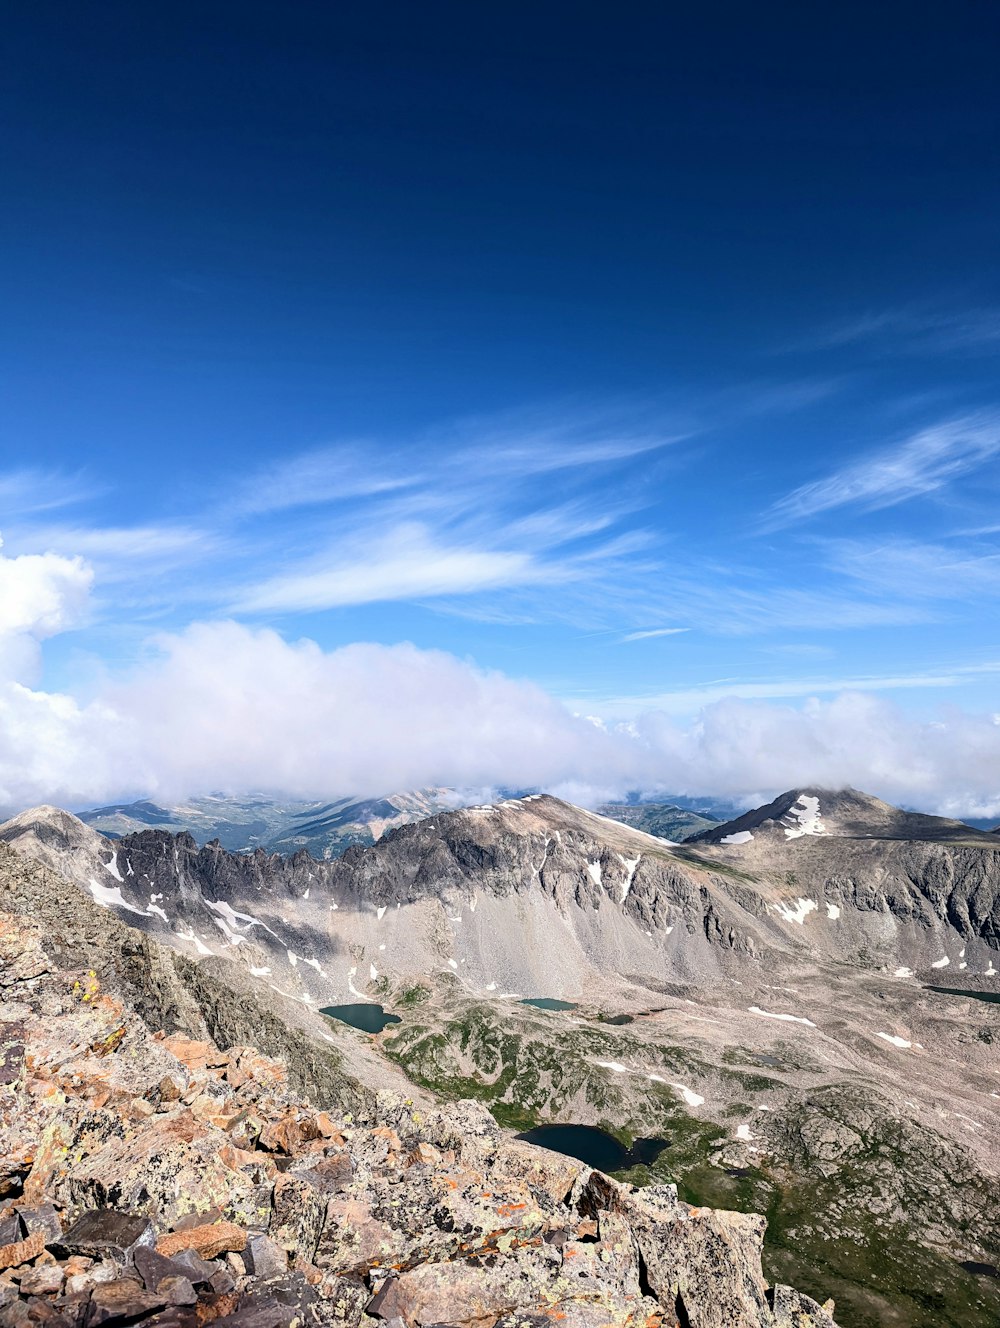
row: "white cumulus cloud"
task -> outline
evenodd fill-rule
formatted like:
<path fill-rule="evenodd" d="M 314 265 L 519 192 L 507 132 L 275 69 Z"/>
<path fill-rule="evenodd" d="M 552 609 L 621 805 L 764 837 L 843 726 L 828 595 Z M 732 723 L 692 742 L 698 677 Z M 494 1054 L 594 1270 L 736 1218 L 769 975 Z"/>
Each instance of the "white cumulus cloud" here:
<path fill-rule="evenodd" d="M 773 699 L 727 697 L 706 702 L 693 719 L 650 709 L 628 720 L 576 715 L 537 685 L 485 670 L 443 651 L 362 642 L 326 651 L 311 640 L 288 641 L 276 632 L 231 622 L 208 622 L 157 639 L 142 665 L 86 703 L 72 696 L 31 689 L 8 672 L 0 675 L 0 804 L 11 810 L 44 801 L 79 806 L 124 797 L 150 796 L 166 801 L 209 790 L 265 790 L 300 797 L 371 794 L 432 784 L 462 787 L 537 786 L 591 802 L 632 789 L 726 796 L 751 804 L 798 784 L 853 785 L 893 801 L 958 815 L 1000 815 L 1000 722 L 954 708 L 924 720 L 907 714 L 886 698 L 858 691 L 782 704 Z M 71 595 L 60 611 L 41 596 L 36 616 L 23 611 L 17 621 L 38 626 L 64 611 L 72 622 Z"/>

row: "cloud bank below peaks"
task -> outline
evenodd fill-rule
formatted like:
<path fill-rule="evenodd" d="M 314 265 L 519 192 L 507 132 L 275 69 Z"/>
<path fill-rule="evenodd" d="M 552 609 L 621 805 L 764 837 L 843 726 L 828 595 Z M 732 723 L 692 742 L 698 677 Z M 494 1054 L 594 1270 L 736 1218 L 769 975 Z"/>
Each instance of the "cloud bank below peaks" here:
<path fill-rule="evenodd" d="M 144 795 L 168 801 L 213 789 L 270 791 L 303 798 L 384 792 L 433 784 L 460 787 L 540 787 L 588 802 L 619 795 L 629 789 L 729 796 L 750 804 L 796 784 L 855 785 L 895 801 L 958 814 L 1000 815 L 1000 721 L 956 711 L 918 722 L 884 699 L 856 692 L 795 705 L 728 697 L 706 705 L 692 721 L 651 710 L 617 725 L 574 714 L 541 688 L 435 650 L 361 643 L 326 651 L 308 639 L 290 643 L 270 629 L 252 629 L 234 622 L 211 622 L 159 637 L 142 667 L 89 702 L 32 688 L 8 675 L 0 683 L 0 805 L 12 810 L 42 801 L 77 806 Z"/>

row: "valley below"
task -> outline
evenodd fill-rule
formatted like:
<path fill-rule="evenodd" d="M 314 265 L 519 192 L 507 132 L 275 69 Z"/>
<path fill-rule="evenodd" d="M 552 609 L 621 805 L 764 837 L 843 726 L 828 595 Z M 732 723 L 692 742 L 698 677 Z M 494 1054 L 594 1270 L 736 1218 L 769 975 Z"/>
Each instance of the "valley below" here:
<path fill-rule="evenodd" d="M 1000 1320 L 1000 1011 L 993 996 L 1000 942 L 1000 838 L 960 823 L 905 813 L 853 791 L 794 790 L 766 807 L 677 844 L 544 796 L 434 813 L 322 862 L 304 853 L 234 852 L 156 827 L 109 840 L 65 812 L 37 808 L 0 827 L 8 862 L 43 871 L 46 887 L 25 885 L 33 917 L 47 920 L 80 962 L 116 970 L 146 1022 L 228 1046 L 250 1043 L 286 1060 L 291 1084 L 327 1110 L 358 1108 L 375 1091 L 393 1091 L 420 1105 L 475 1100 L 508 1133 L 553 1146 L 640 1188 L 673 1184 L 688 1205 L 765 1214 L 764 1269 L 770 1282 L 794 1285 L 820 1303 L 832 1296 L 841 1327 L 986 1328 Z M 93 918 L 115 919 L 152 950 L 110 956 Z M 11 864 L 0 907 L 17 903 Z"/>

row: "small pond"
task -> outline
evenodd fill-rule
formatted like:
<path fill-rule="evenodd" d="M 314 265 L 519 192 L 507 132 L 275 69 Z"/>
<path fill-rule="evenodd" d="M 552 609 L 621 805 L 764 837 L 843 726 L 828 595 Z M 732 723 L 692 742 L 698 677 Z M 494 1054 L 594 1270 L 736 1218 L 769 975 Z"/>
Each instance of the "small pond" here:
<path fill-rule="evenodd" d="M 925 989 L 941 994 L 965 997 L 989 1003 L 995 1003 L 1000 1004 L 1000 993 L 994 992 L 983 992 L 971 990 L 955 989 L 940 986 L 928 985 Z"/>
<path fill-rule="evenodd" d="M 322 1008 L 321 1013 L 367 1033 L 379 1033 L 388 1025 L 402 1022 L 399 1016 L 385 1011 L 381 1004 L 369 1003 L 355 1003 Z"/>
<path fill-rule="evenodd" d="M 629 1150 L 611 1135 L 593 1126 L 573 1124 L 546 1124 L 519 1134 L 517 1138 L 574 1158 L 603 1172 L 613 1172 L 627 1169 L 638 1164 L 651 1165 L 667 1146 L 666 1139 L 637 1139 Z"/>
<path fill-rule="evenodd" d="M 614 1016 L 599 1014 L 597 1020 L 601 1023 L 614 1026 L 623 1026 L 634 1022 L 634 1016 L 630 1014 L 621 1014 Z"/>
<path fill-rule="evenodd" d="M 1000 1269 L 991 1264 L 987 1263 L 972 1261 L 960 1261 L 960 1266 L 966 1271 L 974 1275 L 1000 1279 Z"/>
<path fill-rule="evenodd" d="M 539 997 L 537 998 L 524 998 L 519 1003 L 539 1009 L 551 1011 L 562 1011 L 576 1009 L 577 1003 L 547 997 Z"/>

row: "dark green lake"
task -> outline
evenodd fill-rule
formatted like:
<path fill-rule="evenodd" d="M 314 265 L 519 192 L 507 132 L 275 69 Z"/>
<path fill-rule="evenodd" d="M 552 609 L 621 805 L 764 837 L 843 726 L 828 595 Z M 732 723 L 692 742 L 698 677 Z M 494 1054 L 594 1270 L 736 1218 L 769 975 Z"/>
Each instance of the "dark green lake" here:
<path fill-rule="evenodd" d="M 571 1124 L 550 1124 L 537 1127 L 516 1136 L 521 1140 L 548 1148 L 605 1172 L 622 1171 L 639 1164 L 651 1165 L 667 1146 L 665 1139 L 637 1139 L 631 1149 L 627 1149 L 616 1138 L 594 1126 Z"/>
<path fill-rule="evenodd" d="M 575 1003 L 553 998 L 541 997 L 539 998 L 524 998 L 518 1003 L 544 1010 L 557 1011 L 564 1011 L 578 1008 Z"/>
<path fill-rule="evenodd" d="M 1000 1004 L 1000 993 L 994 992 L 983 992 L 971 990 L 955 989 L 945 987 L 928 985 L 925 989 L 941 994 L 965 997 L 982 1001 L 988 1003 L 995 1003 Z"/>
<path fill-rule="evenodd" d="M 385 1011 L 382 1005 L 371 1003 L 356 1003 L 332 1006 L 322 1009 L 321 1013 L 367 1033 L 379 1033 L 388 1025 L 401 1022 L 400 1016 Z"/>

